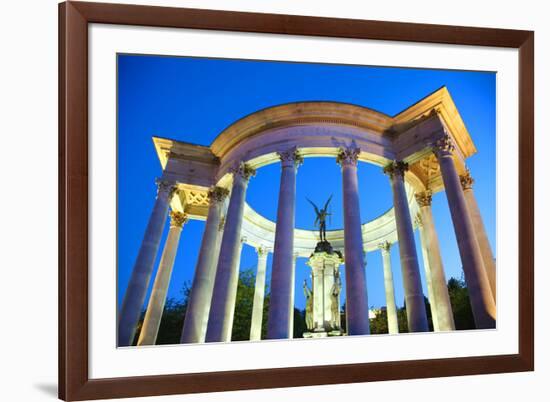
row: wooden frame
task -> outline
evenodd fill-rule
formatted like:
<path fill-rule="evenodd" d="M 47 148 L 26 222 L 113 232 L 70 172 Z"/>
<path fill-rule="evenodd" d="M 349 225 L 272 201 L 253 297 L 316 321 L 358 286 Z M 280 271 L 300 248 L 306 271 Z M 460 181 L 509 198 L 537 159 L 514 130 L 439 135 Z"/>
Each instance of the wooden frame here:
<path fill-rule="evenodd" d="M 311 17 L 96 3 L 67 2 L 59 5 L 59 398 L 66 400 L 75 400 L 282 387 L 494 373 L 534 370 L 534 161 L 534 32 L 526 31 Z M 339 365 L 137 377 L 132 377 L 90 380 L 88 376 L 88 58 L 88 23 L 98 23 L 301 35 L 502 47 L 519 48 L 519 259 L 519 354 L 507 355 Z"/>

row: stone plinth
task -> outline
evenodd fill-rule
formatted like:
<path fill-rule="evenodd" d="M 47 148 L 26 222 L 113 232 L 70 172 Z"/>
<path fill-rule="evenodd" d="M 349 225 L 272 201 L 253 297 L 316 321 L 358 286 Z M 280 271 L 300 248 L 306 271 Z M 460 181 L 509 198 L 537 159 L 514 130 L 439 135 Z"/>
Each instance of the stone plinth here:
<path fill-rule="evenodd" d="M 312 321 L 308 327 L 308 331 L 304 333 L 304 337 L 317 337 L 341 335 L 340 309 L 341 305 L 340 296 L 341 291 L 340 270 L 339 268 L 343 261 L 341 254 L 337 251 L 332 251 L 332 248 L 322 248 L 331 251 L 317 251 L 313 253 L 307 263 L 311 268 L 312 288 L 310 292 L 305 285 L 306 297 L 311 298 L 312 308 Z M 306 315 L 308 313 L 306 305 Z"/>

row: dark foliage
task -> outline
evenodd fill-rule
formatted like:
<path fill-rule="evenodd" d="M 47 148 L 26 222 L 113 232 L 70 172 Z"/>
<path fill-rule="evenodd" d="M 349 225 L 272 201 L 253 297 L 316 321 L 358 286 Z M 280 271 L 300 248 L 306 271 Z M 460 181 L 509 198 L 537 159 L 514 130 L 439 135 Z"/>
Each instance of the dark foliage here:
<path fill-rule="evenodd" d="M 451 278 L 448 282 L 448 286 L 450 299 L 454 317 L 456 330 L 460 330 L 475 329 L 475 324 L 470 304 L 470 301 L 466 284 L 464 280 L 462 279 Z"/>

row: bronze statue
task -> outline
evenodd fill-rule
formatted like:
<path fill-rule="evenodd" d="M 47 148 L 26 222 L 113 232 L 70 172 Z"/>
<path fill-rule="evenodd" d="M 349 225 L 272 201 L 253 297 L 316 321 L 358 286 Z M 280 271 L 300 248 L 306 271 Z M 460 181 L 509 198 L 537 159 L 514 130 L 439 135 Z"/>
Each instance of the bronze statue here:
<path fill-rule="evenodd" d="M 313 203 L 310 199 L 306 198 L 308 201 L 315 209 L 316 217 L 314 224 L 315 226 L 319 225 L 319 234 L 321 242 L 326 242 L 326 218 L 332 215 L 328 211 L 328 207 L 330 202 L 333 196 L 331 195 L 321 210 L 317 207 L 315 203 Z"/>
<path fill-rule="evenodd" d="M 313 294 L 311 289 L 309 289 L 307 285 L 307 282 L 304 278 L 303 288 L 306 299 L 305 317 L 306 323 L 306 328 L 311 331 L 314 329 L 313 310 Z"/>

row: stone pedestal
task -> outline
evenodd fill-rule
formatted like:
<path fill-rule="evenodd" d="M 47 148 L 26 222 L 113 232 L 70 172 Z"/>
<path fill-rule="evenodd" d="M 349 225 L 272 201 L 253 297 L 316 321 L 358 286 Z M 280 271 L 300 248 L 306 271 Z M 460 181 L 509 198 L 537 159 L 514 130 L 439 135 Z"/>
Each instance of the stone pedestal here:
<path fill-rule="evenodd" d="M 336 336 L 342 335 L 340 317 L 341 300 L 340 295 L 341 287 L 340 272 L 339 268 L 343 261 L 342 255 L 336 251 L 328 250 L 330 251 L 317 251 L 313 253 L 307 263 L 311 268 L 312 290 L 307 289 L 307 285 L 304 283 L 304 289 L 307 297 L 311 298 L 312 302 L 312 322 L 303 336 L 306 337 L 313 337 Z"/>

